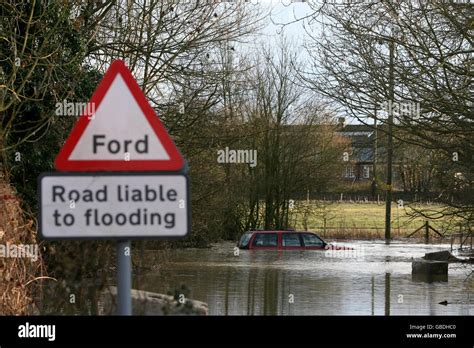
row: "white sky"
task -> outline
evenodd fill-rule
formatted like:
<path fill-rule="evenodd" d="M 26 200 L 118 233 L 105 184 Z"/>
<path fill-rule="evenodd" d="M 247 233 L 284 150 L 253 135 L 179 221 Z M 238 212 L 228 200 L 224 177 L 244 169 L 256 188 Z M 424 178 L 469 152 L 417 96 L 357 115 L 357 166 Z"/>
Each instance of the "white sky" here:
<path fill-rule="evenodd" d="M 269 15 L 265 20 L 266 23 L 258 38 L 272 45 L 277 46 L 282 35 L 283 36 L 294 45 L 295 48 L 302 57 L 308 57 L 303 47 L 304 40 L 308 37 L 303 26 L 303 22 L 298 20 L 313 12 L 307 3 L 299 2 L 292 2 L 289 0 L 258 0 L 257 6 L 261 8 L 264 13 L 268 13 Z M 280 24 L 289 24 L 284 27 Z M 252 0 L 256 2 L 257 0 Z"/>

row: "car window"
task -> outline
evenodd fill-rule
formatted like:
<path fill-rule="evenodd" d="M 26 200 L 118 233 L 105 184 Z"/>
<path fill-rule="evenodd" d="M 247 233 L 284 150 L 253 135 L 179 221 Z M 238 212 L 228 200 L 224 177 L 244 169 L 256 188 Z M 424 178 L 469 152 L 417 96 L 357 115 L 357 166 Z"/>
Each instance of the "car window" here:
<path fill-rule="evenodd" d="M 241 237 L 239 245 L 241 247 L 247 247 L 247 246 L 252 235 L 252 233 L 251 232 L 247 232 Z"/>
<path fill-rule="evenodd" d="M 320 238 L 313 234 L 308 233 L 304 233 L 306 234 L 303 234 L 303 239 L 305 246 L 324 246 L 324 243 Z"/>
<path fill-rule="evenodd" d="M 275 247 L 279 244 L 277 243 L 278 237 L 276 233 L 257 233 L 253 242 L 253 246 L 260 247 Z"/>
<path fill-rule="evenodd" d="M 301 247 L 301 242 L 299 237 L 298 234 L 294 233 L 285 233 L 283 234 L 282 235 L 282 246 L 291 247 Z"/>

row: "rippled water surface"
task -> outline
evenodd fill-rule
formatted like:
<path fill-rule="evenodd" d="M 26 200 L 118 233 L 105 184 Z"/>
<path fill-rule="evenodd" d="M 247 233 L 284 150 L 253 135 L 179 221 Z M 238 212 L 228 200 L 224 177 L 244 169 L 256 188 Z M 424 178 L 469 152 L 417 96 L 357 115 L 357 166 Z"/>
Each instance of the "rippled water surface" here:
<path fill-rule="evenodd" d="M 168 252 L 153 263 L 154 269 L 135 276 L 135 285 L 144 290 L 163 293 L 180 288 L 183 284 L 190 290 L 189 297 L 209 303 L 210 315 L 429 315 L 472 315 L 474 311 L 474 276 L 467 277 L 472 271 L 472 265 L 449 264 L 449 279 L 430 283 L 411 279 L 411 258 L 419 258 L 427 252 L 445 250 L 448 246 L 399 243 L 385 245 L 383 241 L 338 243 L 354 247 L 354 251 L 347 252 L 317 251 L 252 251 L 240 250 L 239 255 L 234 256 L 234 243 L 219 243 L 208 249 L 185 249 Z M 153 256 L 164 252 L 148 252 Z M 441 301 L 448 301 L 448 305 L 440 305 Z"/>

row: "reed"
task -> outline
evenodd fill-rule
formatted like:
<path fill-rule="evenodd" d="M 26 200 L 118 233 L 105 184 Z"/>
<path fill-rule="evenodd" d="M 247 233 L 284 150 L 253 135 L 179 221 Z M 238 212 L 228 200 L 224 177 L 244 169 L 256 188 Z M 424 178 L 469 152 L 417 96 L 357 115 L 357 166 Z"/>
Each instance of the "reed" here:
<path fill-rule="evenodd" d="M 44 265 L 38 247 L 37 259 L 29 257 L 15 257 L 2 255 L 0 258 L 0 315 L 20 315 L 37 314 L 35 299 L 36 288 L 44 277 Z M 36 238 L 36 232 L 33 218 L 24 218 L 29 215 L 21 209 L 20 203 L 13 191 L 11 187 L 0 178 L 0 245 L 2 245 L 2 250 L 23 245 L 33 245 L 37 243 Z"/>

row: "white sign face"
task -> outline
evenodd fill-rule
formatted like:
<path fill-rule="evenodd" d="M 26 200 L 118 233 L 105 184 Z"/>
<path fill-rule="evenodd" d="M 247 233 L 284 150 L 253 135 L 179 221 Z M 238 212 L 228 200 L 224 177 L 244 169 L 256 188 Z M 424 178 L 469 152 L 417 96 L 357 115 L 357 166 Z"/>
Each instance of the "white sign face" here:
<path fill-rule="evenodd" d="M 178 172 L 185 168 L 185 162 L 183 157 L 129 70 L 122 61 L 116 60 L 111 65 L 89 101 L 87 108 L 77 120 L 75 125 L 55 159 L 55 166 L 59 171 L 68 172 L 142 172 L 146 171 L 159 172 Z"/>
<path fill-rule="evenodd" d="M 75 160 L 168 160 L 170 157 L 155 133 L 133 95 L 120 74 L 117 74 L 109 89 L 91 119 L 88 125 L 68 159 Z"/>
<path fill-rule="evenodd" d="M 186 175 L 174 174 L 159 175 L 133 174 L 59 174 L 49 173 L 40 177 L 39 187 L 41 208 L 39 225 L 40 233 L 44 239 L 77 239 L 98 238 L 113 239 L 122 238 L 131 239 L 138 238 L 183 237 L 188 233 L 190 224 L 188 184 Z"/>

